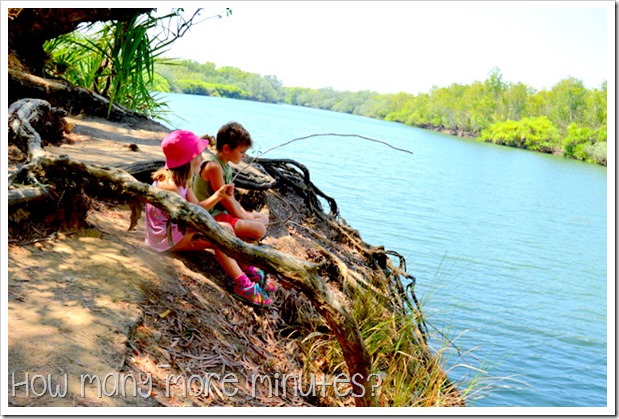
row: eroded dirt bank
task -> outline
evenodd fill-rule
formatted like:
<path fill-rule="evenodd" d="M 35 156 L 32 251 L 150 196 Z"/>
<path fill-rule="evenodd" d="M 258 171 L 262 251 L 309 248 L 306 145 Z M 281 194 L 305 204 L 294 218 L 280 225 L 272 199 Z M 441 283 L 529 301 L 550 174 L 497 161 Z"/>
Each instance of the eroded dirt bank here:
<path fill-rule="evenodd" d="M 266 310 L 252 309 L 231 297 L 226 280 L 211 253 L 159 256 L 144 246 L 143 217 L 132 232 L 127 230 L 131 213 L 127 205 L 89 201 L 88 228 L 45 234 L 45 225 L 31 225 L 43 234 L 30 238 L 10 237 L 8 254 L 9 374 L 9 406 L 354 406 L 349 385 L 320 387 L 319 382 L 331 382 L 345 370 L 325 323 L 302 293 L 283 287 L 275 294 L 276 305 Z M 350 283 L 326 282 L 334 294 L 343 296 L 358 280 L 367 289 L 391 286 L 385 283 L 364 283 L 366 277 L 379 281 L 371 252 L 355 231 L 347 227 L 334 228 L 306 209 L 304 200 L 282 189 L 261 194 L 272 224 L 264 244 L 343 273 Z M 89 164 L 113 166 L 163 157 L 159 143 L 168 130 L 157 126 L 140 127 L 118 124 L 95 118 L 67 118 L 72 127 L 69 144 L 45 148 L 50 153 L 67 155 Z M 454 389 L 445 388 L 440 405 L 460 405 L 462 401 Z M 378 384 L 376 398 L 382 406 L 392 405 L 394 396 L 383 394 Z M 315 382 L 300 379 L 311 374 Z M 287 377 L 283 387 L 275 380 Z M 435 403 L 421 398 L 420 404 Z M 377 385 L 384 376 L 376 375 Z M 20 217 L 19 211 L 9 217 Z"/>
<path fill-rule="evenodd" d="M 186 267 L 200 262 L 189 258 L 156 255 L 145 247 L 143 218 L 134 231 L 128 231 L 130 212 L 126 206 L 114 207 L 94 202 L 87 220 L 91 228 L 58 233 L 9 245 L 8 288 L 9 312 L 9 402 L 16 406 L 123 406 L 190 405 L 195 403 L 171 385 L 169 394 L 162 393 L 157 384 L 146 398 L 140 396 L 146 393 L 151 383 L 140 379 L 151 373 L 151 381 L 165 383 L 167 376 L 175 377 L 179 366 L 186 372 L 200 374 L 208 370 L 225 374 L 236 371 L 241 378 L 253 371 L 260 371 L 265 357 L 271 364 L 291 364 L 286 370 L 297 368 L 294 351 L 284 353 L 274 340 L 271 327 L 280 320 L 281 306 L 260 314 L 230 297 L 213 258 L 205 254 L 203 266 Z M 162 157 L 159 142 L 166 133 L 128 127 L 93 118 L 87 120 L 69 119 L 75 125 L 70 136 L 72 144 L 46 148 L 49 152 L 68 155 L 86 163 L 111 166 Z M 261 404 L 259 392 L 253 400 L 219 396 L 216 389 L 195 398 L 212 399 L 215 404 Z M 208 359 L 190 353 L 197 343 L 212 354 Z M 305 404 L 284 398 L 270 397 L 266 404 Z M 117 377 L 125 378 L 126 397 L 116 390 Z M 138 397 L 132 397 L 135 387 L 139 389 Z M 131 378 L 137 378 L 138 385 L 134 387 Z M 131 144 L 137 145 L 138 151 L 132 151 Z M 252 357 L 258 356 L 253 366 Z"/>

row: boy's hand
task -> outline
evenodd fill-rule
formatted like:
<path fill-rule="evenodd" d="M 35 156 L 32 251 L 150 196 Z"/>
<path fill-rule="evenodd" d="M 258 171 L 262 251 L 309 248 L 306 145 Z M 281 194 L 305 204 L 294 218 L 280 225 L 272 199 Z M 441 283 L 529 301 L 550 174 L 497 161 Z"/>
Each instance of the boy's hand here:
<path fill-rule="evenodd" d="M 220 198 L 222 199 L 228 196 L 233 196 L 234 190 L 234 185 L 232 184 L 224 184 L 217 192 Z"/>

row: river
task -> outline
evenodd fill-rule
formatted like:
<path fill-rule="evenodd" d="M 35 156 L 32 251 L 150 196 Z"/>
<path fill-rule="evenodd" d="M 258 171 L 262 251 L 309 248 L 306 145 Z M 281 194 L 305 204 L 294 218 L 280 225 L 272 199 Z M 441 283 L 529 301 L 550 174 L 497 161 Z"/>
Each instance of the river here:
<path fill-rule="evenodd" d="M 470 392 L 469 406 L 518 407 L 604 407 L 607 403 L 607 168 L 553 156 L 487 144 L 370 118 L 306 108 L 191 95 L 164 94 L 171 111 L 167 125 L 213 136 L 225 122 L 237 121 L 246 126 L 255 143 L 249 154 L 256 154 L 295 138 L 322 133 L 354 134 L 376 139 L 413 152 L 408 154 L 379 143 L 352 137 L 317 137 L 292 143 L 269 152 L 263 157 L 295 159 L 308 167 L 315 185 L 337 200 L 343 218 L 359 231 L 366 242 L 399 252 L 407 258 L 409 271 L 417 278 L 416 290 L 434 332 L 433 343 L 437 349 L 451 341 L 452 348 L 444 352 L 450 377 Z"/>

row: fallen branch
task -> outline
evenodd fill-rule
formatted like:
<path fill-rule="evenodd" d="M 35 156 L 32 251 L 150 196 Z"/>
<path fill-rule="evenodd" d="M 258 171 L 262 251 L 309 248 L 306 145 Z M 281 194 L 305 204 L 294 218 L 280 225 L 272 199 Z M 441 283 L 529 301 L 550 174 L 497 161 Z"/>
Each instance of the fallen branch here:
<path fill-rule="evenodd" d="M 45 187 L 36 187 L 29 186 L 16 189 L 8 190 L 8 204 L 9 208 L 16 205 L 20 205 L 29 202 L 35 202 L 45 200 L 51 196 L 49 190 Z"/>

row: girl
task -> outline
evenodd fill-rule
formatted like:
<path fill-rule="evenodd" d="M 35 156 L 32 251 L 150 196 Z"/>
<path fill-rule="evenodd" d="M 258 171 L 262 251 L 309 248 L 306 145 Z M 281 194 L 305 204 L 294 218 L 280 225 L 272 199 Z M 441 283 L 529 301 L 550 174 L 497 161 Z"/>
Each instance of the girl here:
<path fill-rule="evenodd" d="M 240 268 L 237 262 L 200 237 L 198 233 L 189 229 L 185 232 L 181 232 L 178 225 L 172 224 L 168 234 L 168 216 L 165 212 L 150 204 L 145 204 L 146 232 L 145 244 L 157 252 L 172 251 L 201 250 L 213 247 L 218 262 L 226 273 L 233 281 L 233 295 L 241 300 L 256 306 L 267 306 L 273 302 L 257 283 L 252 282 Z M 153 174 L 154 185 L 161 189 L 177 193 L 189 202 L 200 205 L 205 209 L 209 210 L 223 199 L 233 194 L 233 185 L 229 184 L 221 185 L 215 193 L 203 200 L 199 201 L 188 184 L 194 173 L 198 173 L 202 160 L 201 153 L 209 143 L 191 132 L 182 130 L 176 130 L 167 135 L 161 143 L 163 152 L 166 158 L 166 166 Z M 234 234 L 232 227 L 228 223 L 218 222 L 222 227 Z"/>

